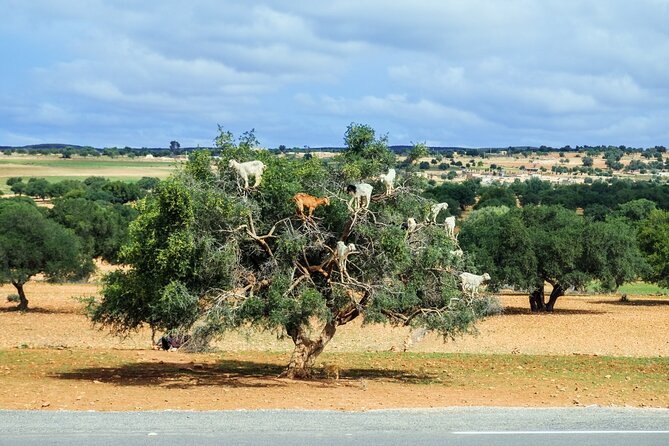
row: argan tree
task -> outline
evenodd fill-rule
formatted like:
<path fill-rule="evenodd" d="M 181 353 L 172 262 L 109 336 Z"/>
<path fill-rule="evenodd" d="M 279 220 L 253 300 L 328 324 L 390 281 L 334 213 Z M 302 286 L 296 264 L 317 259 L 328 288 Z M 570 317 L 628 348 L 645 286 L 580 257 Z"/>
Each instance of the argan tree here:
<path fill-rule="evenodd" d="M 226 331 L 249 325 L 280 331 L 293 340 L 295 347 L 284 376 L 296 378 L 309 376 L 314 362 L 340 327 L 361 316 L 369 323 L 380 322 L 427 328 L 448 337 L 471 329 L 473 321 L 498 309 L 495 301 L 489 297 L 473 298 L 461 294 L 455 273 L 463 267 L 451 253 L 455 246 L 442 227 L 421 225 L 410 234 L 400 226 L 410 216 L 421 218 L 430 204 L 419 196 L 425 181 L 415 177 L 406 178 L 388 197 L 379 183 L 368 179 L 379 173 L 389 158 L 373 138 L 362 143 L 375 146 L 367 163 L 357 155 L 362 146 L 354 145 L 356 153 L 347 153 L 329 164 L 316 157 L 307 160 L 278 156 L 232 144 L 227 132 L 221 158 L 213 171 L 207 152 L 195 153 L 182 171 L 158 185 L 157 190 L 138 205 L 140 215 L 130 226 L 131 241 L 121 250 L 121 260 L 129 266 L 106 277 L 101 300 L 92 307 L 92 319 L 122 333 L 146 324 L 157 330 L 191 332 L 191 346 L 201 346 Z M 259 188 L 243 189 L 227 161 L 233 158 L 239 161 L 262 160 L 266 166 Z M 343 190 L 350 181 L 363 180 L 353 174 L 367 171 L 366 179 L 376 187 L 369 208 L 357 208 Z M 330 205 L 317 208 L 313 219 L 298 217 L 292 197 L 299 191 L 330 199 Z"/>
<path fill-rule="evenodd" d="M 28 310 L 28 301 L 23 286 L 35 275 L 41 273 L 53 281 L 84 277 L 91 273 L 94 268 L 90 257 L 87 257 L 81 247 L 80 240 L 74 233 L 51 220 L 29 199 L 2 199 L 0 203 L 0 283 L 11 283 L 17 290 L 20 299 L 18 309 L 22 311 Z"/>
<path fill-rule="evenodd" d="M 460 243 L 478 265 L 490 274 L 492 288 L 509 285 L 528 292 L 531 311 L 552 311 L 558 299 L 571 287 L 582 288 L 593 280 L 599 280 L 605 290 L 615 290 L 624 282 L 637 278 L 644 271 L 644 262 L 633 229 L 621 219 L 612 219 L 605 221 L 595 221 L 579 216 L 573 211 L 557 206 L 528 206 L 524 208 L 492 207 L 473 212 L 463 224 L 459 236 Z M 544 292 L 546 282 L 552 287 L 547 300 Z"/>
<path fill-rule="evenodd" d="M 649 281 L 656 283 L 662 286 L 669 286 L 669 212 L 662 210 L 652 210 L 647 219 L 641 221 L 639 231 L 639 237 L 640 245 L 649 266 L 644 278 Z"/>

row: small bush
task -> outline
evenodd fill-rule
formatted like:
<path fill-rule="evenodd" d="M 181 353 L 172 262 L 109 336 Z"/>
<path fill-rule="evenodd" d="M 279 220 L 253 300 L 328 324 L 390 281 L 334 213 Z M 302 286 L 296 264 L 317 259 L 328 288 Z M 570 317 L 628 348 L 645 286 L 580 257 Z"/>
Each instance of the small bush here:
<path fill-rule="evenodd" d="M 11 294 L 7 296 L 7 301 L 11 303 L 19 303 L 20 301 L 20 296 L 17 294 Z"/>

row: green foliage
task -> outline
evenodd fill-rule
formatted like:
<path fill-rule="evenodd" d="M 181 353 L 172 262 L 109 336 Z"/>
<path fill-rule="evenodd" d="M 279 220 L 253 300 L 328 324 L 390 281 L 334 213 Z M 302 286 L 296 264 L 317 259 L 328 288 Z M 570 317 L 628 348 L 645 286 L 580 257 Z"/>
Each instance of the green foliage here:
<path fill-rule="evenodd" d="M 514 207 L 516 206 L 516 196 L 511 189 L 503 186 L 490 186 L 488 187 L 481 188 L 479 201 L 477 203 L 474 207 L 476 209 L 480 209 L 484 207 L 497 207 L 501 206 Z"/>
<path fill-rule="evenodd" d="M 233 134 L 230 131 L 226 130 L 219 124 L 218 127 L 218 135 L 214 139 L 214 143 L 216 148 L 224 150 L 231 149 L 235 147 Z"/>
<path fill-rule="evenodd" d="M 541 180 L 538 178 L 531 178 L 523 182 L 516 180 L 510 187 L 513 192 L 519 197 L 522 206 L 541 204 L 544 197 L 553 191 L 553 187 L 550 182 Z"/>
<path fill-rule="evenodd" d="M 419 160 L 419 159 L 424 158 L 430 155 L 430 151 L 425 143 L 416 143 L 409 152 L 406 161 L 409 164 Z"/>
<path fill-rule="evenodd" d="M 34 204 L 21 200 L 0 200 L 0 283 L 12 283 L 20 289 L 33 276 L 39 273 L 44 274 L 49 280 L 58 281 L 85 277 L 93 271 L 92 261 L 81 250 L 79 239 L 69 230 L 50 220 Z"/>
<path fill-rule="evenodd" d="M 214 180 L 214 175 L 211 169 L 211 153 L 207 150 L 200 150 L 189 153 L 188 162 L 185 166 L 186 173 L 198 181 L 208 182 Z"/>
<path fill-rule="evenodd" d="M 491 275 L 491 286 L 511 285 L 530 292 L 537 291 L 543 295 L 544 281 L 552 284 L 557 291 L 553 296 L 556 300 L 567 287 L 583 288 L 592 280 L 598 280 L 610 289 L 614 289 L 624 282 L 638 277 L 645 269 L 633 229 L 622 220 L 595 221 L 579 217 L 575 212 L 553 206 L 529 206 L 521 209 L 487 208 L 475 212 L 463 223 L 459 238 L 463 249 L 470 253 L 476 263 Z"/>
<path fill-rule="evenodd" d="M 615 291 L 625 282 L 637 279 L 646 269 L 646 264 L 636 241 L 635 230 L 622 219 L 610 219 L 602 222 L 591 222 L 586 225 L 583 238 L 584 246 L 581 263 L 583 268 L 598 279 L 604 291 Z"/>
<path fill-rule="evenodd" d="M 158 185 L 160 181 L 160 179 L 155 177 L 142 177 L 141 179 L 136 182 L 137 187 L 144 191 L 151 191 L 155 189 Z"/>
<path fill-rule="evenodd" d="M 474 211 L 462 225 L 459 235 L 460 244 L 471 256 L 474 262 L 482 272 L 488 272 L 491 277 L 490 287 L 497 288 L 502 285 L 511 284 L 521 289 L 531 289 L 542 280 L 539 275 L 537 254 L 533 248 L 528 227 L 523 222 L 521 213 L 518 209 L 511 212 L 508 207 L 486 207 L 480 210 Z"/>
<path fill-rule="evenodd" d="M 656 203 L 645 198 L 641 198 L 620 204 L 614 213 L 614 215 L 623 218 L 631 223 L 637 223 L 648 218 L 652 211 L 656 209 Z"/>
<path fill-rule="evenodd" d="M 26 184 L 20 178 L 12 184 L 11 189 L 14 193 L 19 195 L 24 194 L 41 199 L 50 198 L 67 197 L 71 198 L 80 197 L 84 197 L 90 200 L 98 200 L 121 204 L 131 202 L 140 198 L 144 193 L 137 184 L 130 183 L 119 181 L 112 181 L 103 177 L 89 177 L 82 182 L 77 180 L 68 179 L 54 183 L 49 183 L 46 179 L 40 178 L 30 178 Z"/>
<path fill-rule="evenodd" d="M 639 230 L 639 241 L 640 247 L 645 256 L 650 268 L 645 277 L 646 280 L 667 287 L 669 286 L 669 212 L 660 210 L 654 210 L 650 214 L 647 220 L 642 221 Z"/>
<path fill-rule="evenodd" d="M 573 212 L 560 207 L 533 206 L 522 209 L 522 216 L 523 222 L 530 235 L 531 246 L 536 254 L 538 261 L 539 276 L 550 283 L 559 283 L 566 287 L 575 286 L 583 286 L 583 270 L 578 263 L 582 253 L 583 241 L 584 220 Z"/>
<path fill-rule="evenodd" d="M 48 195 L 47 191 L 49 187 L 49 184 L 46 179 L 42 178 L 33 178 L 35 177 L 29 179 L 25 187 L 24 192 L 25 194 L 42 199 L 45 199 Z"/>
<path fill-rule="evenodd" d="M 23 181 L 19 181 L 11 185 L 10 189 L 14 194 L 21 195 L 25 193 L 26 183 L 22 182 Z"/>
<path fill-rule="evenodd" d="M 193 155 L 183 170 L 162 183 L 138 205 L 139 216 L 130 226 L 130 242 L 122 249 L 120 259 L 129 266 L 106 277 L 101 299 L 92 309 L 93 320 L 123 332 L 145 324 L 164 330 L 186 329 L 209 336 L 250 324 L 273 330 L 282 330 L 298 343 L 318 323 L 340 326 L 363 314 L 366 320 L 427 327 L 446 336 L 469 329 L 472 322 L 494 307 L 474 299 L 463 299 L 452 268 L 462 262 L 451 254 L 455 244 L 438 225 L 424 226 L 410 235 L 399 226 L 410 217 L 421 219 L 420 209 L 429 208 L 430 202 L 421 196 L 425 180 L 408 173 L 403 188 L 390 196 L 376 195 L 369 208 L 355 213 L 346 205 L 350 198 L 343 189 L 352 172 L 371 174 L 389 166 L 385 139 L 377 140 L 369 127 L 351 125 L 347 131 L 348 151 L 336 162 L 326 164 L 316 156 L 309 159 L 272 156 L 265 151 L 247 151 L 233 145 L 231 135 L 222 135 L 226 147 L 213 181 L 209 179 L 207 154 Z M 264 161 L 266 168 L 258 188 L 247 190 L 240 189 L 225 160 L 229 155 L 243 155 Z M 299 219 L 292 198 L 297 191 L 330 198 L 330 206 L 319 206 L 314 221 Z M 357 247 L 345 261 L 335 255 L 339 241 Z"/>
<path fill-rule="evenodd" d="M 427 189 L 424 194 L 427 198 L 431 198 L 437 202 L 446 202 L 450 204 L 448 210 L 453 214 L 457 216 L 468 207 L 476 203 L 476 197 L 480 188 L 480 181 L 467 180 L 461 183 L 446 183 Z"/>
<path fill-rule="evenodd" d="M 377 139 L 374 131 L 370 126 L 361 124 L 351 123 L 347 128 L 344 139 L 346 147 L 341 156 L 345 164 L 342 170 L 346 179 L 351 180 L 357 180 L 374 176 L 386 171 L 395 164 L 395 156 L 388 148 L 387 134 Z"/>
<path fill-rule="evenodd" d="M 115 263 L 121 246 L 127 241 L 129 224 L 137 215 L 136 209 L 127 206 L 99 201 L 93 201 L 82 198 L 58 198 L 53 201 L 54 206 L 49 211 L 49 217 L 66 227 L 72 229 L 77 236 L 82 240 L 85 251 L 90 257 L 100 257 L 109 262 Z"/>

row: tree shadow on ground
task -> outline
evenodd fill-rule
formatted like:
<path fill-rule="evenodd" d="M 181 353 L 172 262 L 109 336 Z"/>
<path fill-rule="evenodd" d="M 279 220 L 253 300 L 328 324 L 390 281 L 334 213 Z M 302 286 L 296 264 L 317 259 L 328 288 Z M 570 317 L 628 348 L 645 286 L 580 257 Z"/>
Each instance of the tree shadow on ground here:
<path fill-rule="evenodd" d="M 52 308 L 34 307 L 29 307 L 28 310 L 24 311 L 25 314 L 47 314 L 51 315 L 62 314 L 84 314 L 80 308 L 60 308 L 56 309 Z M 17 313 L 21 312 L 17 306 L 11 306 L 7 307 L 0 307 L 0 313 Z"/>
<path fill-rule="evenodd" d="M 165 388 L 185 389 L 201 386 L 211 386 L 245 388 L 259 388 L 280 387 L 288 385 L 287 381 L 278 377 L 285 370 L 285 365 L 235 360 L 225 360 L 214 364 L 194 364 L 145 362 L 121 365 L 117 367 L 94 367 L 82 368 L 67 372 L 55 373 L 51 375 L 55 379 L 108 383 L 120 386 L 159 386 Z M 430 381 L 436 376 L 430 374 L 410 372 L 403 370 L 386 369 L 385 370 L 356 368 L 351 369 L 341 368 L 341 379 L 359 379 L 392 381 L 409 384 Z M 313 378 L 302 382 L 328 382 L 332 380 L 321 367 L 315 366 Z"/>
<path fill-rule="evenodd" d="M 530 308 L 512 307 L 504 307 L 501 315 L 535 315 L 539 316 L 544 315 L 594 315 L 605 314 L 607 311 L 597 310 L 573 309 L 563 309 L 559 308 L 559 302 L 553 312 L 532 312 Z M 607 302 L 598 302 L 601 303 L 609 303 Z"/>
<path fill-rule="evenodd" d="M 276 379 L 284 368 L 273 364 L 257 363 L 246 361 L 223 361 L 214 364 L 172 363 L 162 362 L 144 362 L 129 364 L 124 364 L 117 367 L 90 367 L 54 374 L 55 378 L 67 380 L 96 381 L 123 386 L 160 386 L 166 388 L 189 388 L 199 386 L 245 387 L 276 387 L 284 385 Z M 253 381 L 257 379 L 265 382 Z"/>

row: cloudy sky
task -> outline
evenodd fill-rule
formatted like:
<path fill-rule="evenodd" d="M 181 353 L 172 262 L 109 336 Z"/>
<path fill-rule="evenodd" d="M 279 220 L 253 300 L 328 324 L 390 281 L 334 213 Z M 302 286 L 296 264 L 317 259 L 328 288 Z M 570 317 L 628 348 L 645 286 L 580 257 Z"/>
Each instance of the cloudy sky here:
<path fill-rule="evenodd" d="M 240 1 L 204 0 L 144 2 L 129 0 L 0 0 L 0 146 L 55 142 L 97 146 L 165 147 L 173 139 L 185 146 L 211 146 L 218 124 L 237 135 L 254 127 L 261 146 L 341 146 L 347 125 L 352 122 L 371 125 L 379 135 L 387 134 L 391 144 L 425 143 L 446 146 L 573 145 L 623 144 L 632 147 L 669 146 L 669 0 L 312 0 Z"/>

